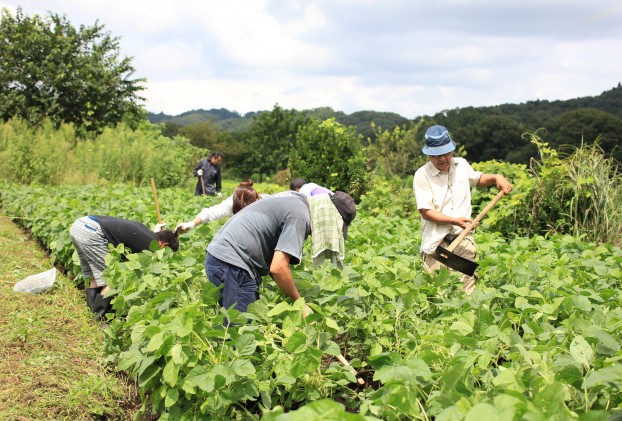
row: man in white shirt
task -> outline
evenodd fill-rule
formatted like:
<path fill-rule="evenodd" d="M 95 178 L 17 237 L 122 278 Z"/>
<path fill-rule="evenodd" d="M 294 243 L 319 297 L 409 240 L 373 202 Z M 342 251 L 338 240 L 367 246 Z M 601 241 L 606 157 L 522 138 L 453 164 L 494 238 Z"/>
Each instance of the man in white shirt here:
<path fill-rule="evenodd" d="M 426 141 L 422 151 L 430 160 L 416 171 L 413 182 L 413 188 L 418 210 L 422 219 L 422 241 L 420 250 L 425 269 L 429 272 L 437 271 L 442 264 L 433 258 L 434 252 L 438 246 L 447 247 L 471 221 L 471 187 L 486 187 L 495 185 L 509 195 L 513 187 L 502 174 L 484 174 L 474 170 L 465 159 L 452 156 L 456 145 L 451 138 L 448 131 L 444 126 L 434 125 L 427 130 L 425 136 Z M 471 232 L 452 252 L 474 262 L 476 255 L 476 247 Z M 465 291 L 469 296 L 475 288 L 475 276 L 464 275 L 462 279 Z"/>

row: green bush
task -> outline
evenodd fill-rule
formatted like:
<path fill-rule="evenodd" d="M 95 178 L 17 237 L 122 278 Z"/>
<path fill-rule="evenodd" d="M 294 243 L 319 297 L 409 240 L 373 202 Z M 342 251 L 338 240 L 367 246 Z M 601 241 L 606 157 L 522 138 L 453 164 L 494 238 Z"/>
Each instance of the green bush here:
<path fill-rule="evenodd" d="M 359 138 L 353 128 L 344 126 L 331 119 L 321 122 L 312 118 L 306 125 L 299 129 L 296 135 L 295 144 L 290 153 L 289 168 L 293 177 L 301 177 L 307 180 L 324 186 L 334 191 L 339 190 L 348 192 L 356 201 L 368 190 L 368 181 L 365 160 Z"/>
<path fill-rule="evenodd" d="M 621 176 L 616 162 L 610 158 L 606 158 L 598 143 L 571 148 L 571 153 L 564 153 L 553 149 L 535 133 L 526 133 L 532 143 L 538 148 L 539 160 L 532 160 L 530 167 L 493 161 L 473 164 L 474 168 L 485 173 L 502 173 L 515 187 L 510 196 L 498 202 L 493 212 L 486 216 L 483 222 L 484 226 L 496 231 L 524 236 L 549 235 L 553 233 L 568 234 L 595 242 L 614 243 L 618 242 L 622 231 L 622 214 L 618 211 L 622 202 Z M 485 206 L 496 193 L 495 189 L 478 190 L 473 195 L 474 213 Z"/>

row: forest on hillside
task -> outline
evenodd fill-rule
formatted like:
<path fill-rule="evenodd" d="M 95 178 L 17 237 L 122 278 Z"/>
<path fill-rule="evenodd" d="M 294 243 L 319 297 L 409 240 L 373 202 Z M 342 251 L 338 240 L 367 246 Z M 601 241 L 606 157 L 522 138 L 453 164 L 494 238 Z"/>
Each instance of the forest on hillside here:
<path fill-rule="evenodd" d="M 378 134 L 384 130 L 392 131 L 398 127 L 421 121 L 431 124 L 441 124 L 448 127 L 453 137 L 472 161 L 484 161 L 492 159 L 504 160 L 515 163 L 525 163 L 536 154 L 535 146 L 523 138 L 523 134 L 540 130 L 543 137 L 554 147 L 579 146 L 583 143 L 590 144 L 597 140 L 604 151 L 622 163 L 622 86 L 619 82 L 617 86 L 598 95 L 567 100 L 536 100 L 518 104 L 506 104 L 482 107 L 467 107 L 445 110 L 433 115 L 418 116 L 412 121 L 395 113 L 371 111 L 361 111 L 348 114 L 325 107 L 308 110 L 290 110 L 304 116 L 324 120 L 332 117 L 338 122 L 354 129 L 364 144 L 372 144 L 377 141 Z M 264 110 L 242 114 L 222 108 L 207 110 L 192 110 L 176 116 L 148 113 L 148 120 L 155 124 L 165 123 L 165 132 L 172 136 L 180 132 L 193 131 L 189 126 L 201 125 L 205 128 L 207 123 L 215 130 L 220 130 L 241 138 L 253 124 L 253 120 L 262 114 L 271 112 Z"/>

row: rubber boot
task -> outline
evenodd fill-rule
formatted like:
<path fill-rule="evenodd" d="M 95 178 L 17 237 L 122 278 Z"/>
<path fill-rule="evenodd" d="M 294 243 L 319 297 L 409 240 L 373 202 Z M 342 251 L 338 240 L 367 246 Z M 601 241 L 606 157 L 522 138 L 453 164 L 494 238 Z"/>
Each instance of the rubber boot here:
<path fill-rule="evenodd" d="M 103 288 L 103 286 L 99 286 L 101 287 L 91 288 L 87 288 L 85 289 L 86 299 L 87 305 L 90 310 L 93 311 L 93 306 L 96 296 L 100 293 Z"/>
<path fill-rule="evenodd" d="M 92 310 L 95 314 L 94 320 L 97 321 L 106 320 L 105 316 L 107 312 L 109 312 L 111 308 L 111 302 L 114 297 L 105 297 L 101 294 L 97 294 L 94 301 Z"/>

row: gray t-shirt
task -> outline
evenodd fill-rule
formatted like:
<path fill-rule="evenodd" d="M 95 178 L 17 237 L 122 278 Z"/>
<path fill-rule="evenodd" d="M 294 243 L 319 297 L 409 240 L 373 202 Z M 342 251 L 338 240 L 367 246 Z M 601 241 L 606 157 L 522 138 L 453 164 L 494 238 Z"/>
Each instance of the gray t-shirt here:
<path fill-rule="evenodd" d="M 308 203 L 304 195 L 294 192 L 285 193 L 267 197 L 247 206 L 227 221 L 216 234 L 207 248 L 207 252 L 217 259 L 247 270 L 252 277 L 259 281 L 261 277 L 269 274 L 270 265 L 276 250 L 283 252 L 291 256 L 290 264 L 296 264 L 300 263 L 304 241 L 311 232 L 310 212 Z"/>

